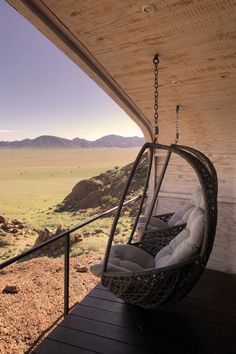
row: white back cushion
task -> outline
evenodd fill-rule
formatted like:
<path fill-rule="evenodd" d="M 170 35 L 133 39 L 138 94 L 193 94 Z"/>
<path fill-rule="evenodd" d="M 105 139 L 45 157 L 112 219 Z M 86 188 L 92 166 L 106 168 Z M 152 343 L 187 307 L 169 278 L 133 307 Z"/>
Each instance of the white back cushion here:
<path fill-rule="evenodd" d="M 204 233 L 204 227 L 205 219 L 204 210 L 199 207 L 195 207 L 191 212 L 189 216 L 188 222 L 186 228 L 175 237 L 169 244 L 156 254 L 155 259 L 155 267 L 163 267 L 172 265 L 180 263 L 185 260 L 197 253 L 202 244 L 203 237 Z"/>
<path fill-rule="evenodd" d="M 200 186 L 199 186 L 197 187 L 196 187 L 191 199 L 192 204 L 193 204 L 197 207 L 199 207 L 203 209 L 204 211 L 205 209 L 205 204 L 202 191 Z"/>
<path fill-rule="evenodd" d="M 179 225 L 185 223 L 187 223 L 190 213 L 192 212 L 195 207 L 199 207 L 205 210 L 205 204 L 201 188 L 199 186 L 195 188 L 195 189 L 190 202 L 185 205 L 170 218 L 168 222 L 169 226 L 174 226 Z"/>
<path fill-rule="evenodd" d="M 168 222 L 169 226 L 173 226 L 182 224 L 187 222 L 189 215 L 193 209 L 194 207 L 195 206 L 191 203 L 188 203 L 184 206 L 171 217 Z"/>
<path fill-rule="evenodd" d="M 169 227 L 168 223 L 165 222 L 160 219 L 153 216 L 151 216 L 151 217 L 148 224 L 147 229 L 153 231 L 166 229 L 167 228 Z M 143 231 L 144 229 L 147 218 L 143 216 L 139 218 L 139 221 L 137 225 L 137 231 Z"/>
<path fill-rule="evenodd" d="M 196 207 L 190 215 L 188 220 L 187 227 L 189 229 L 190 233 L 188 240 L 188 243 L 195 247 L 201 247 L 203 239 L 204 233 L 205 217 L 205 213 L 203 209 L 199 207 Z"/>

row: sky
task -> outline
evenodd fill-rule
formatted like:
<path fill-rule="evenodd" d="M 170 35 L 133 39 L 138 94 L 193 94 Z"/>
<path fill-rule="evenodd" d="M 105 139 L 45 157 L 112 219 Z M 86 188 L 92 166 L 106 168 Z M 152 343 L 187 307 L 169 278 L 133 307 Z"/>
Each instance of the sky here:
<path fill-rule="evenodd" d="M 12 141 L 27 138 L 34 138 L 41 135 L 53 135 L 71 139 L 77 137 L 93 140 L 108 134 L 116 134 L 126 136 L 142 135 L 141 130 L 115 102 L 106 94 L 77 66 L 9 5 L 4 0 L 0 0 L 0 136 L 0 140 Z"/>

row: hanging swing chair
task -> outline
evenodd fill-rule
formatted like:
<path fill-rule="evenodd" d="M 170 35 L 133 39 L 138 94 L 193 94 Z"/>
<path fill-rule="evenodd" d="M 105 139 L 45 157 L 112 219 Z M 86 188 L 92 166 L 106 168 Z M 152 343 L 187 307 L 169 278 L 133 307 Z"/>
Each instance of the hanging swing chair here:
<path fill-rule="evenodd" d="M 154 59 L 155 71 L 155 111 L 154 120 L 155 130 L 153 143 L 145 143 L 141 149 L 134 163 L 126 184 L 113 222 L 103 263 L 91 267 L 92 272 L 96 275 L 101 276 L 101 281 L 104 287 L 108 289 L 115 295 L 128 303 L 136 305 L 146 309 L 155 309 L 165 302 L 177 302 L 190 291 L 199 278 L 205 267 L 211 252 L 213 245 L 217 221 L 217 177 L 215 169 L 210 160 L 201 152 L 190 147 L 178 145 L 178 130 L 176 134 L 176 143 L 169 146 L 157 143 L 158 128 L 158 83 L 157 79 L 159 58 L 155 55 Z M 170 231 L 171 228 L 162 231 L 148 232 L 148 224 L 154 209 L 170 158 L 173 153 L 187 162 L 195 172 L 198 178 L 204 203 L 204 209 L 198 206 L 194 207 L 190 214 L 186 227 L 174 233 Z M 112 246 L 117 224 L 131 183 L 141 159 L 147 150 L 149 154 L 149 166 L 136 218 L 127 244 Z M 139 242 L 133 242 L 136 227 L 142 210 L 149 184 L 153 164 L 154 154 L 160 151 L 166 152 L 166 159 L 154 191 L 150 205 L 142 237 Z"/>

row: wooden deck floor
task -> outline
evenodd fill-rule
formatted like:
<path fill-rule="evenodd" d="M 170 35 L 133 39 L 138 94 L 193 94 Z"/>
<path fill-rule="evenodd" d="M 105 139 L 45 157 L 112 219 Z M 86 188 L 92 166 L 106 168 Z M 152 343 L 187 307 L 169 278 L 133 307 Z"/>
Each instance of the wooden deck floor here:
<path fill-rule="evenodd" d="M 236 353 L 236 276 L 207 270 L 203 275 L 198 283 L 188 296 L 177 305 L 165 305 L 157 311 L 146 311 L 130 305 L 125 304 L 99 285 L 77 306 L 72 311 L 56 329 L 34 350 L 34 354 L 89 354 L 93 353 L 116 354 L 144 354 L 148 353 L 169 354 L 205 354 Z"/>

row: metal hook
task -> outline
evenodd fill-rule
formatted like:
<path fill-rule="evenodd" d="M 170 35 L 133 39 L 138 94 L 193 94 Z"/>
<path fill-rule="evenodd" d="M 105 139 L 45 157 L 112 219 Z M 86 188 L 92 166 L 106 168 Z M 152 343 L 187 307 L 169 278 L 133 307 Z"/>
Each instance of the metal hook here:
<path fill-rule="evenodd" d="M 159 55 L 157 54 L 156 53 L 153 59 L 153 63 L 156 65 L 159 64 Z"/>

